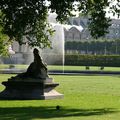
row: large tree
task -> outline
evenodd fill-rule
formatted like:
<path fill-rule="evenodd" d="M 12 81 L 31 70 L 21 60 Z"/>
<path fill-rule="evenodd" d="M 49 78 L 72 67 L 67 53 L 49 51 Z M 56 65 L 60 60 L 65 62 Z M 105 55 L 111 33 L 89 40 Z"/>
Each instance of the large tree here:
<path fill-rule="evenodd" d="M 8 54 L 7 50 L 8 52 L 8 46 L 10 43 L 9 39 L 7 35 L 3 33 L 3 28 L 1 24 L 0 25 L 0 56 L 3 55 L 7 55 Z M 2 17 L 1 14 L 2 15 L 0 11 L 0 16 L 2 19 Z M 0 23 L 2 23 L 2 22 L 0 18 Z"/>
<path fill-rule="evenodd" d="M 47 20 L 48 11 L 52 12 L 56 12 L 58 16 L 57 15 L 57 20 L 61 22 L 62 22 L 72 15 L 71 11 L 76 10 L 83 13 L 84 14 L 88 14 L 90 22 L 89 23 L 89 28 L 93 37 L 96 38 L 103 36 L 107 33 L 108 28 L 110 25 L 110 19 L 105 17 L 106 13 L 105 8 L 109 7 L 112 12 L 115 13 L 120 14 L 120 10 L 119 8 L 120 4 L 120 0 L 116 0 L 118 4 L 114 5 L 109 4 L 114 1 L 112 0 L 47 0 L 47 3 L 46 0 L 0 0 L 0 8 L 2 15 L 0 16 L 0 20 L 1 20 L 0 24 L 3 28 L 3 32 L 9 36 L 9 40 L 13 41 L 14 40 L 18 41 L 20 45 L 21 44 L 28 43 L 29 45 L 34 46 L 45 47 L 50 46 L 49 37 L 52 33 L 52 31 L 49 24 Z M 27 41 L 23 41 L 23 36 L 25 36 L 29 39 Z"/>

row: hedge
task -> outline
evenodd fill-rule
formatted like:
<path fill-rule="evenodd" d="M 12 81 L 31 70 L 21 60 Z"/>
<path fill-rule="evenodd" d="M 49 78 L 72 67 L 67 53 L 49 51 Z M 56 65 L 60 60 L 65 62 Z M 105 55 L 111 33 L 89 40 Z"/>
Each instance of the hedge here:
<path fill-rule="evenodd" d="M 114 67 L 112 66 L 116 67 L 120 67 L 120 55 L 88 55 L 74 54 L 66 54 L 65 57 L 65 65 L 73 65 L 88 66 L 109 66 Z"/>

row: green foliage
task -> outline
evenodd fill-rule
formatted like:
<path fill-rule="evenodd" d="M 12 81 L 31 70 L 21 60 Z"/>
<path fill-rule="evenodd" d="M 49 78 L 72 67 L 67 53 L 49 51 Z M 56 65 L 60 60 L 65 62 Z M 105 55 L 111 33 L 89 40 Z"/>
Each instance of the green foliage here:
<path fill-rule="evenodd" d="M 62 22 L 72 15 L 71 11 L 74 10 L 78 10 L 78 11 L 88 15 L 90 18 L 89 28 L 93 37 L 96 38 L 104 36 L 107 32 L 107 30 L 110 25 L 109 23 L 110 21 L 109 19 L 105 17 L 105 13 L 106 13 L 104 9 L 109 6 L 110 6 L 110 1 L 108 0 L 77 0 L 77 2 L 77 4 L 73 4 L 76 0 L 48 0 L 49 4 L 47 6 L 46 1 L 47 0 L 22 0 L 24 1 L 18 0 L 1 0 L 0 3 L 0 9 L 4 15 L 3 19 L 2 17 L 3 23 L 4 33 L 7 34 L 10 38 L 10 40 L 15 40 L 19 42 L 19 44 L 23 44 L 27 43 L 31 46 L 35 46 L 44 47 L 50 46 L 49 37 L 53 31 L 50 28 L 47 22 L 47 14 L 49 10 L 52 12 L 56 12 L 58 16 L 57 15 L 57 20 L 61 22 Z M 115 10 L 113 11 L 119 14 L 119 10 L 115 7 L 119 5 L 119 3 L 115 6 L 110 8 Z M 27 36 L 28 40 L 26 41 L 23 40 L 23 36 Z M 77 9 L 74 8 L 78 7 L 77 8 Z"/>
<path fill-rule="evenodd" d="M 0 56 L 6 56 L 8 53 L 8 44 L 9 46 L 8 36 L 7 35 L 3 33 L 2 20 L 0 19 Z M 2 17 L 2 13 L 0 11 L 0 18 L 3 18 Z"/>
<path fill-rule="evenodd" d="M 15 40 L 14 39 L 19 42 L 20 46 L 21 44 L 25 44 L 27 43 L 31 46 L 36 46 L 43 47 L 50 46 L 50 42 L 49 41 L 48 36 L 51 35 L 52 31 L 49 26 L 47 22 L 47 8 L 48 7 L 44 6 L 44 2 L 39 0 L 33 1 L 35 0 L 29 0 L 31 1 L 25 0 L 24 1 L 18 0 L 10 0 L 8 1 L 2 0 L 2 5 L 1 3 L 0 8 L 2 12 L 3 13 L 4 13 L 3 21 L 4 25 L 4 33 L 5 33 L 9 36 L 11 40 Z M 27 36 L 28 39 L 29 37 L 28 41 L 24 41 L 23 38 L 25 36 Z"/>
<path fill-rule="evenodd" d="M 120 56 L 118 55 L 87 55 L 73 54 L 66 54 L 65 57 L 65 65 L 71 65 L 86 66 L 109 66 L 120 67 Z"/>
<path fill-rule="evenodd" d="M 83 12 L 81 13 L 88 15 L 89 17 L 89 23 L 88 27 L 90 31 L 92 37 L 96 39 L 100 37 L 104 37 L 107 32 L 108 34 L 108 28 L 110 25 L 110 21 L 112 21 L 108 18 L 106 18 L 106 13 L 105 8 L 109 6 L 110 5 L 110 1 L 108 0 L 82 0 L 80 5 L 79 6 L 79 10 Z"/>
<path fill-rule="evenodd" d="M 88 26 L 92 37 L 96 38 L 96 39 L 100 37 L 104 37 L 106 34 L 107 32 L 108 34 L 108 29 L 110 25 L 110 20 L 111 22 L 110 18 L 106 18 L 105 15 L 106 14 L 104 10 L 100 10 L 99 12 L 99 7 L 103 6 L 98 4 L 98 7 L 97 4 L 93 11 L 92 10 L 90 14 L 91 16 L 89 19 L 89 24 L 88 22 L 89 25 Z"/>
<path fill-rule="evenodd" d="M 72 15 L 71 11 L 74 9 L 74 5 L 73 4 L 75 0 L 47 0 L 51 3 L 49 7 L 51 10 L 51 12 L 56 12 L 58 16 L 57 15 L 57 20 L 61 22 L 62 22 L 68 18 L 69 16 L 73 16 Z"/>
<path fill-rule="evenodd" d="M 81 41 L 75 42 L 74 40 L 73 42 L 71 41 L 66 42 L 65 45 L 65 50 L 68 51 L 70 50 L 74 52 L 74 51 L 78 51 L 78 53 L 82 53 L 80 52 L 83 51 L 87 54 L 120 54 L 120 41 L 119 39 L 113 40 L 98 39 L 98 40 Z"/>
<path fill-rule="evenodd" d="M 89 26 L 88 26 L 91 33 L 92 37 L 96 38 L 96 39 L 100 37 L 104 37 L 107 32 L 108 34 L 108 29 L 110 25 L 110 20 L 111 22 L 110 18 L 106 18 L 106 13 L 104 9 L 108 6 L 109 6 L 109 1 L 107 0 L 94 0 L 93 2 L 89 2 L 87 3 L 87 7 L 88 11 L 87 11 L 89 15 Z"/>
<path fill-rule="evenodd" d="M 53 31 L 49 23 L 48 24 L 46 20 L 47 20 L 47 13 L 45 13 L 46 15 L 41 16 L 41 18 L 39 18 L 36 22 L 34 27 L 33 28 L 32 32 L 28 35 L 27 34 L 28 44 L 33 47 L 36 46 L 41 47 L 39 48 L 51 47 L 51 41 L 49 39 L 50 35 L 51 37 L 54 32 L 54 29 Z"/>

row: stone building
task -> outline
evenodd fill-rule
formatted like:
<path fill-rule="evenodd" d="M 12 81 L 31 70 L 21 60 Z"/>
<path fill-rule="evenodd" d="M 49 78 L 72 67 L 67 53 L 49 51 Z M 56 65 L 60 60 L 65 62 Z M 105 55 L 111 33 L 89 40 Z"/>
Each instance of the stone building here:
<path fill-rule="evenodd" d="M 109 28 L 109 32 L 106 36 L 106 38 L 111 39 L 120 39 L 120 19 L 112 19 L 111 24 L 111 26 Z"/>
<path fill-rule="evenodd" d="M 68 23 L 68 24 L 73 26 L 69 31 L 65 31 L 65 41 L 74 41 L 85 40 L 92 39 L 91 34 L 90 36 L 90 31 L 88 29 L 88 18 L 86 17 L 79 17 L 77 18 L 69 18 Z M 119 39 L 120 37 L 120 19 L 112 19 L 111 24 L 111 26 L 109 28 L 109 33 L 105 35 L 107 36 L 104 38 L 111 39 Z M 79 26 L 80 26 L 84 29 L 81 31 L 79 31 L 76 26 L 75 28 L 74 25 Z"/>

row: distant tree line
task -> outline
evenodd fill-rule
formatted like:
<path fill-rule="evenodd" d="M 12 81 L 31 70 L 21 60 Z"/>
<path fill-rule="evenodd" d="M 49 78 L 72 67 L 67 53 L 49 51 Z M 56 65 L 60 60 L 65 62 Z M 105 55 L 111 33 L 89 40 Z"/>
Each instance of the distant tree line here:
<path fill-rule="evenodd" d="M 103 40 L 99 39 L 101 40 L 89 40 L 85 41 L 87 40 L 81 41 L 69 41 L 65 42 L 65 49 L 66 53 L 75 53 L 75 52 L 83 54 L 92 54 L 94 55 L 99 54 L 103 54 L 107 55 L 108 53 L 108 55 L 113 54 L 120 54 L 120 39 L 112 40 Z"/>

